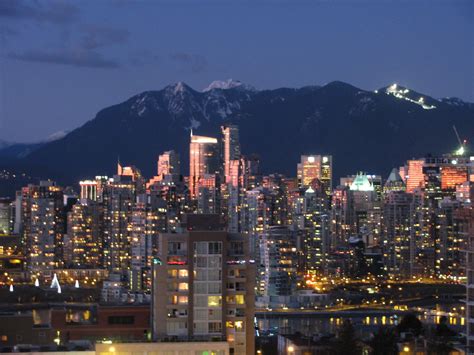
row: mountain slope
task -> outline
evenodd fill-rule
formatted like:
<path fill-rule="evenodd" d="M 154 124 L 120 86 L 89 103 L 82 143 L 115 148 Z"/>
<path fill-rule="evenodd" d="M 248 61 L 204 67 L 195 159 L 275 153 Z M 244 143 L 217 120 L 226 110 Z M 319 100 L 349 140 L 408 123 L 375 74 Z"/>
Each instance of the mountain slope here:
<path fill-rule="evenodd" d="M 311 86 L 295 89 L 286 88 L 258 91 L 245 85 L 229 83 L 212 85 L 203 92 L 196 91 L 181 82 L 158 91 L 148 91 L 135 96 L 124 102 L 101 110 L 94 119 L 58 140 L 43 145 L 19 161 L 25 166 L 42 164 L 48 171 L 55 171 L 67 183 L 72 183 L 81 178 L 114 173 L 118 156 L 123 163 L 136 165 L 148 176 L 154 175 L 157 155 L 166 150 L 175 149 L 181 154 L 182 166 L 187 174 L 189 134 L 190 128 L 197 134 L 218 136 L 220 124 L 231 122 L 240 126 L 242 152 L 260 154 L 264 172 L 282 172 L 294 177 L 299 155 L 307 153 L 321 153 L 334 155 L 334 173 L 336 177 L 362 170 L 387 176 L 393 167 L 410 158 L 430 153 L 438 154 L 452 151 L 458 143 L 451 127 L 455 125 L 463 137 L 470 138 L 474 133 L 474 105 L 455 99 L 438 100 L 412 91 L 404 97 L 397 96 L 383 88 L 375 92 L 363 90 L 342 82 L 333 82 L 321 87 Z M 420 103 L 418 95 L 423 98 L 424 106 L 437 106 L 429 110 Z"/>

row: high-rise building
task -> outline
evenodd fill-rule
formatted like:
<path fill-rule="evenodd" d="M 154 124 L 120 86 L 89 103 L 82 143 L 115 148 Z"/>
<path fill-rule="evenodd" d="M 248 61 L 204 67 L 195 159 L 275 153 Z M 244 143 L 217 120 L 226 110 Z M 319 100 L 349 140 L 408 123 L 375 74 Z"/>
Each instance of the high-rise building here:
<path fill-rule="evenodd" d="M 219 160 L 220 162 L 218 140 L 215 138 L 193 135 L 191 135 L 190 150 L 190 167 L 189 186 L 191 198 L 195 199 L 198 195 L 199 191 L 200 181 L 206 174 L 215 174 L 219 172 L 220 168 Z"/>
<path fill-rule="evenodd" d="M 311 183 L 314 179 L 319 179 L 324 186 L 326 195 L 329 201 L 332 190 L 332 155 L 302 155 L 300 163 L 297 166 L 297 178 L 299 186 L 304 187 L 309 187 Z"/>
<path fill-rule="evenodd" d="M 85 199 L 81 199 L 74 205 L 68 214 L 67 233 L 68 244 L 65 253 L 65 258 L 66 266 L 78 268 L 104 268 L 103 251 L 103 235 L 104 219 L 102 206 L 98 202 Z"/>
<path fill-rule="evenodd" d="M 466 353 L 474 353 L 474 211 L 471 207 L 458 209 L 455 213 L 455 217 L 457 221 L 459 233 L 465 241 L 466 245 L 465 267 L 466 283 L 466 341 L 467 349 Z"/>
<path fill-rule="evenodd" d="M 247 239 L 238 234 L 231 234 L 224 231 L 217 215 L 196 215 L 187 215 L 186 232 L 179 234 L 160 234 L 158 255 L 154 260 L 153 276 L 153 336 L 155 340 L 172 337 L 178 341 L 205 340 L 227 340 L 234 354 L 254 354 L 254 306 L 255 266 L 249 255 Z"/>
<path fill-rule="evenodd" d="M 405 191 L 406 187 L 405 183 L 401 177 L 398 169 L 394 168 L 389 175 L 389 176 L 385 183 L 383 190 L 384 193 L 387 193 L 391 191 Z"/>
<path fill-rule="evenodd" d="M 424 161 L 422 158 L 417 160 L 409 160 L 408 163 L 406 181 L 406 192 L 412 193 L 415 189 L 424 187 L 425 179 L 423 172 Z"/>
<path fill-rule="evenodd" d="M 287 306 L 290 301 L 290 296 L 293 295 L 296 289 L 298 256 L 295 234 L 286 226 L 271 226 L 260 236 L 260 263 L 257 274 L 257 290 L 260 302 L 267 306 L 276 307 L 280 307 Z"/>
<path fill-rule="evenodd" d="M 415 255 L 416 247 L 415 232 L 413 227 L 414 223 L 414 217 L 416 206 L 420 204 L 415 195 L 401 191 L 391 191 L 386 196 L 383 213 L 384 221 L 384 227 L 382 239 L 382 244 L 385 267 L 389 274 L 410 278 L 412 276 L 415 265 Z"/>
<path fill-rule="evenodd" d="M 103 190 L 103 200 L 105 217 L 104 240 L 104 255 L 106 268 L 113 272 L 121 273 L 125 276 L 129 275 L 131 256 L 130 241 L 131 243 L 131 222 L 132 212 L 136 194 L 136 185 L 131 175 L 116 175 Z"/>
<path fill-rule="evenodd" d="M 222 135 L 222 146 L 221 150 L 223 155 L 222 159 L 224 166 L 224 171 L 225 183 L 229 183 L 231 172 L 232 166 L 231 168 L 232 161 L 239 161 L 241 153 L 239 141 L 239 131 L 238 126 L 232 125 L 226 125 L 221 127 Z"/>
<path fill-rule="evenodd" d="M 10 199 L 4 198 L 0 198 L 0 236 L 3 235 L 9 235 L 11 231 L 13 226 L 12 225 L 12 211 L 13 213 L 12 207 L 12 203 Z"/>
<path fill-rule="evenodd" d="M 79 182 L 80 188 L 81 188 L 80 199 L 86 199 L 94 201 L 98 201 L 101 197 L 102 191 L 104 187 L 108 182 L 108 176 L 96 176 L 94 180 L 84 180 Z"/>
<path fill-rule="evenodd" d="M 199 180 L 198 192 L 197 201 L 197 212 L 204 214 L 219 214 L 221 210 L 221 203 L 220 176 L 217 174 L 203 174 Z"/>
<path fill-rule="evenodd" d="M 174 175 L 172 174 L 179 175 L 180 173 L 180 163 L 179 154 L 174 151 L 175 150 L 171 150 L 165 152 L 159 156 L 157 167 L 157 176 L 170 175 Z"/>
<path fill-rule="evenodd" d="M 63 241 L 66 223 L 65 222 L 66 217 L 65 213 L 63 197 L 63 189 L 51 181 L 41 181 L 39 185 L 35 185 L 31 184 L 21 190 L 21 231 L 22 241 L 26 258 L 27 269 L 31 275 L 62 266 L 63 260 Z"/>
<path fill-rule="evenodd" d="M 456 189 L 456 186 L 460 185 L 468 181 L 468 170 L 466 166 L 449 165 L 451 166 L 445 166 L 441 167 L 441 186 L 442 190 L 452 189 L 452 190 Z"/>
<path fill-rule="evenodd" d="M 132 209 L 131 222 L 131 229 L 130 252 L 131 262 L 130 266 L 131 272 L 129 284 L 129 289 L 136 291 L 142 290 L 147 291 L 151 290 L 151 276 L 152 261 L 157 249 L 158 234 L 166 231 L 166 212 L 163 208 L 159 208 L 151 202 L 149 194 L 141 194 L 137 196 Z"/>
<path fill-rule="evenodd" d="M 296 232 L 301 231 L 302 236 L 299 248 L 302 254 L 303 260 L 303 269 L 306 274 L 319 274 L 321 275 L 326 273 L 326 259 L 330 250 L 329 225 L 329 213 L 324 192 L 321 187 L 315 186 L 314 190 L 311 186 L 309 188 L 300 190 L 297 198 L 293 199 L 292 208 L 292 221 L 293 228 Z"/>

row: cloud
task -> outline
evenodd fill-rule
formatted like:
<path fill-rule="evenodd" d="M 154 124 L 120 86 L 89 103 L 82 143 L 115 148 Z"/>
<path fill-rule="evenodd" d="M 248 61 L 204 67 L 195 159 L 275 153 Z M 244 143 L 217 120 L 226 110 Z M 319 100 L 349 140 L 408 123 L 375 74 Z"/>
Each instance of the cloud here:
<path fill-rule="evenodd" d="M 206 70 L 208 65 L 206 58 L 200 55 L 180 52 L 178 53 L 174 53 L 170 55 L 170 59 L 180 64 L 185 66 L 190 69 L 194 73 L 198 73 L 202 72 Z"/>
<path fill-rule="evenodd" d="M 13 59 L 30 62 L 36 62 L 54 64 L 58 64 L 78 67 L 99 68 L 115 68 L 119 67 L 119 63 L 113 60 L 104 58 L 100 53 L 94 51 L 76 50 L 55 50 L 51 51 L 38 49 L 40 50 L 30 50 L 20 53 L 10 53 L 8 57 Z"/>
<path fill-rule="evenodd" d="M 148 49 L 144 49 L 132 52 L 129 56 L 129 61 L 131 65 L 136 66 L 141 66 L 149 64 L 155 64 L 161 61 L 162 58 L 157 54 L 155 52 Z"/>
<path fill-rule="evenodd" d="M 40 3 L 35 1 L 15 0 L 0 0 L 0 18 L 4 18 L 12 20 L 27 20 L 41 22 L 48 22 L 58 24 L 68 23 L 77 20 L 79 13 L 79 9 L 75 6 L 68 2 L 58 1 L 51 1 Z"/>
<path fill-rule="evenodd" d="M 95 49 L 111 45 L 124 43 L 128 40 L 130 33 L 128 30 L 124 29 L 112 28 L 103 26 L 95 25 L 88 25 L 82 27 L 83 37 L 81 42 L 81 46 L 86 49 Z"/>

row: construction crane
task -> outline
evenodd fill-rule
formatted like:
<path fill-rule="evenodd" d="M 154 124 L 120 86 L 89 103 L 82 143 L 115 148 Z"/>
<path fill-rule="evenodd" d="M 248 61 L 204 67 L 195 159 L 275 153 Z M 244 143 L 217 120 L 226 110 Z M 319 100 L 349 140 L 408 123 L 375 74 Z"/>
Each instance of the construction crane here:
<path fill-rule="evenodd" d="M 456 150 L 455 155 L 459 155 L 461 156 L 466 152 L 466 148 L 467 140 L 461 140 L 455 125 L 453 125 L 453 129 L 454 131 L 460 146 L 459 149 Z"/>

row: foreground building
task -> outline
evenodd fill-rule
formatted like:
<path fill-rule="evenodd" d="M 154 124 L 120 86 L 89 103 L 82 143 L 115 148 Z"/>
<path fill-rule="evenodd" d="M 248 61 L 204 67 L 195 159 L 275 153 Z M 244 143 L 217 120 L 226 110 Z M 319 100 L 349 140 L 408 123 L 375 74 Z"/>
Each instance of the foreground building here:
<path fill-rule="evenodd" d="M 159 234 L 159 252 L 154 261 L 153 280 L 152 330 L 154 340 L 174 339 L 178 341 L 209 340 L 226 340 L 234 354 L 254 354 L 254 306 L 255 266 L 249 255 L 248 241 L 238 234 L 231 234 L 224 231 L 217 215 L 187 215 L 186 227 L 188 232 L 177 234 Z"/>

